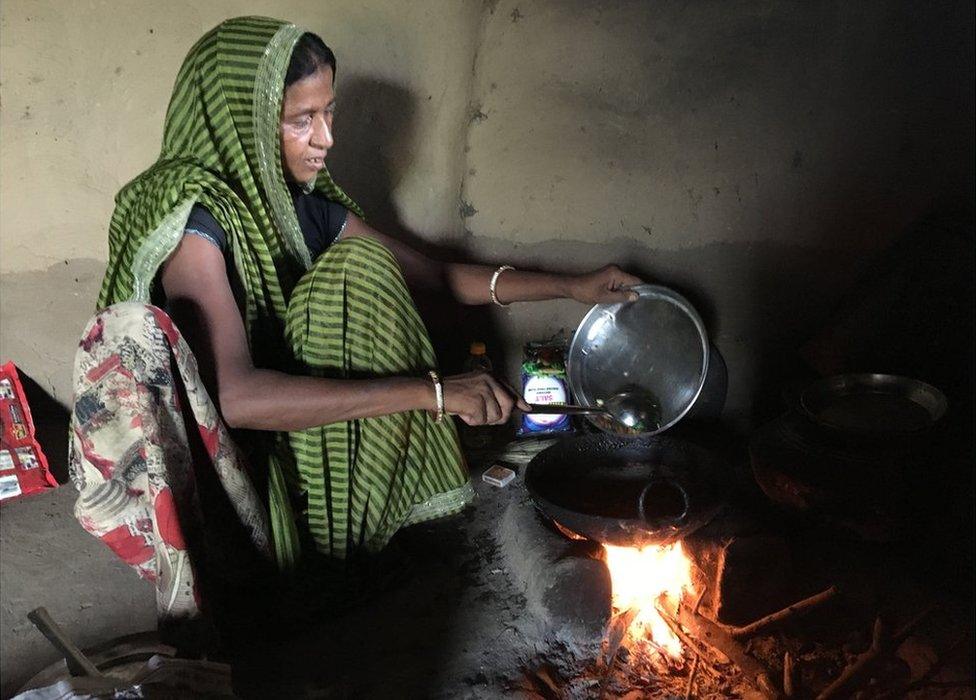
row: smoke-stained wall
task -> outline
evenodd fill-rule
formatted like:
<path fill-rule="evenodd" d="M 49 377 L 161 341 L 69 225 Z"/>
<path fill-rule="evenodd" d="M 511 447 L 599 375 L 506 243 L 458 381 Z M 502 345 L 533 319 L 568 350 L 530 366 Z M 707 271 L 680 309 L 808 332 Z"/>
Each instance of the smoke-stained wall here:
<path fill-rule="evenodd" d="M 606 3 L 504 0 L 496 5 L 479 44 L 462 197 L 472 247 L 500 261 L 554 261 L 573 270 L 616 261 L 689 295 L 706 317 L 711 335 L 730 366 L 729 408 L 746 414 L 764 382 L 775 383 L 789 355 L 828 316 L 839 296 L 880 251 L 939 199 L 973 200 L 973 7 L 966 4 L 791 2 Z M 541 335 L 578 320 L 582 311 L 567 303 L 558 312 L 530 320 L 517 310 L 508 311 L 503 328 L 510 336 Z"/>
<path fill-rule="evenodd" d="M 374 224 L 450 246 L 455 253 L 522 266 L 582 270 L 613 261 L 686 293 L 699 307 L 730 368 L 730 409 L 746 415 L 759 388 L 779 361 L 813 331 L 872 258 L 935 203 L 953 199 L 973 202 L 973 9 L 971 3 L 721 2 L 674 3 L 520 0 L 402 3 L 385 1 L 317 3 L 294 0 L 248 6 L 247 11 L 286 16 L 321 33 L 339 54 L 337 145 L 330 157 L 332 172 L 365 207 Z M 105 256 L 105 233 L 114 192 L 156 155 L 169 90 L 182 56 L 202 31 L 241 10 L 233 3 L 63 3 L 14 1 L 2 5 L 2 146 L 2 345 L 0 353 L 42 377 L 64 401 L 75 335 L 89 312 Z M 522 341 L 574 326 L 586 309 L 570 301 L 491 311 L 492 334 L 511 361 Z"/>

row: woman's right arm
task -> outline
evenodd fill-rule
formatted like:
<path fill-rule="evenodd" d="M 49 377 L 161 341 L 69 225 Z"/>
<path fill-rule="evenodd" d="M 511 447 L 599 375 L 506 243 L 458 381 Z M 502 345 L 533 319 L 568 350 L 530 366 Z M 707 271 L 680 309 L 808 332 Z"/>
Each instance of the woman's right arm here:
<path fill-rule="evenodd" d="M 223 254 L 219 248 L 199 236 L 185 235 L 176 250 L 163 267 L 161 279 L 172 317 L 196 355 L 203 379 L 216 402 L 225 421 L 230 427 L 266 430 L 297 430 L 336 422 L 413 410 L 435 410 L 436 400 L 432 382 L 428 378 L 406 377 L 353 380 L 297 376 L 254 367 L 249 350 L 243 322 L 228 281 Z M 492 378 L 485 374 L 468 374 L 443 379 L 445 408 L 471 425 L 506 422 L 515 400 Z"/>

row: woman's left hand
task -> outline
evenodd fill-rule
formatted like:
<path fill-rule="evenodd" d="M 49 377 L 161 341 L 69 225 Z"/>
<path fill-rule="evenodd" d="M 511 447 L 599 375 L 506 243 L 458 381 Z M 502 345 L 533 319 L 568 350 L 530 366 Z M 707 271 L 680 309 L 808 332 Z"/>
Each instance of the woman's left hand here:
<path fill-rule="evenodd" d="M 574 276 L 570 281 L 570 296 L 577 301 L 585 303 L 610 303 L 626 301 L 635 301 L 638 297 L 637 293 L 627 288 L 643 283 L 640 279 L 623 271 L 615 265 L 608 265 L 598 270 Z"/>

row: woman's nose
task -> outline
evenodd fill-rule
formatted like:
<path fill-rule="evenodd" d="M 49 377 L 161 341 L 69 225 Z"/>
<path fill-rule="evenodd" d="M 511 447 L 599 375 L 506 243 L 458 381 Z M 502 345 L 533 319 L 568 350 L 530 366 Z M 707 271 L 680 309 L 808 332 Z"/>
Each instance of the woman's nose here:
<path fill-rule="evenodd" d="M 314 124 L 311 141 L 312 145 L 322 148 L 327 149 L 331 148 L 334 144 L 334 140 L 331 126 L 325 117 L 319 116 L 314 120 Z"/>

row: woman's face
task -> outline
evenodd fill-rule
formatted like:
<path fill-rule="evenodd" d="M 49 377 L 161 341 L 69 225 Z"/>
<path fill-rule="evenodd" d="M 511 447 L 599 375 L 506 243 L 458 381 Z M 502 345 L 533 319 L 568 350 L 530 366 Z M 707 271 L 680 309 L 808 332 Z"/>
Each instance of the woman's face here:
<path fill-rule="evenodd" d="M 323 167 L 326 154 L 333 144 L 332 126 L 335 103 L 332 68 L 327 66 L 307 77 L 293 83 L 285 89 L 282 106 L 280 127 L 282 163 L 286 179 L 299 183 L 310 182 Z"/>

